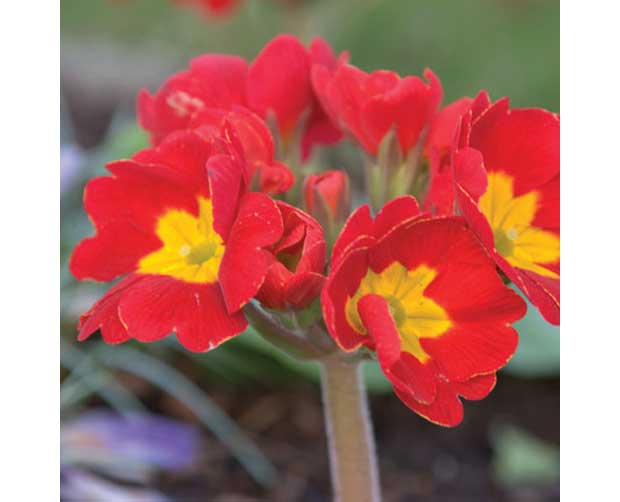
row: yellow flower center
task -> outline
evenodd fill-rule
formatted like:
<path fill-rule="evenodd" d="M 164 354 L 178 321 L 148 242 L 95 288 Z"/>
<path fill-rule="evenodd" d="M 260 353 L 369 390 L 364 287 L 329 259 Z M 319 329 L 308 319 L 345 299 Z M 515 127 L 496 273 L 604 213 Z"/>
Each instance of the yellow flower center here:
<path fill-rule="evenodd" d="M 479 206 L 492 227 L 496 249 L 512 266 L 522 269 L 531 271 L 547 277 L 560 278 L 557 274 L 543 266 L 557 262 L 560 255 L 560 240 L 558 236 L 551 232 L 546 231 L 531 225 L 538 208 L 540 196 L 538 192 L 534 191 L 515 197 L 513 189 L 513 178 L 503 173 L 496 172 L 488 174 L 488 189 L 480 199 Z"/>
<path fill-rule="evenodd" d="M 445 333 L 452 325 L 448 315 L 444 309 L 433 300 L 423 295 L 424 291 L 437 275 L 435 270 L 425 265 L 421 265 L 411 271 L 398 262 L 395 262 L 380 273 L 376 273 L 370 269 L 362 280 L 357 290 L 353 296 L 348 298 L 345 308 L 346 319 L 353 329 L 360 334 L 366 335 L 367 331 L 360 318 L 357 307 L 359 300 L 367 294 L 375 294 L 384 298 L 388 303 L 391 314 L 401 339 L 402 350 L 408 352 L 423 363 L 430 357 L 421 347 L 420 338 L 436 338 Z"/>
<path fill-rule="evenodd" d="M 191 283 L 212 283 L 217 282 L 220 263 L 222 259 L 225 247 L 221 238 L 213 228 L 212 200 L 198 196 L 199 208 L 199 213 L 197 217 L 183 210 L 173 209 L 169 210 L 159 218 L 156 227 L 156 233 L 163 244 L 161 248 L 140 259 L 138 269 L 140 273 L 149 274 L 168 275 Z"/>

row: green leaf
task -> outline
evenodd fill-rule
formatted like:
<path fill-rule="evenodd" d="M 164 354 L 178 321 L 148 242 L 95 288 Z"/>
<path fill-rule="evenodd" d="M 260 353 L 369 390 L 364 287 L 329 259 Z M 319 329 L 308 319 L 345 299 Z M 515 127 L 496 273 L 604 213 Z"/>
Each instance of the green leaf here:
<path fill-rule="evenodd" d="M 550 377 L 559 375 L 560 369 L 560 330 L 558 326 L 554 326 L 545 321 L 537 309 L 528 302 L 528 310 L 526 316 L 514 325 L 519 334 L 519 345 L 515 354 L 503 371 L 516 376 L 533 378 L 540 377 Z"/>
<path fill-rule="evenodd" d="M 530 483 L 547 483 L 559 480 L 560 458 L 559 447 L 545 442 L 520 429 L 510 426 L 504 426 L 493 433 L 492 441 L 494 445 L 493 472 L 497 481 L 504 485 Z"/>

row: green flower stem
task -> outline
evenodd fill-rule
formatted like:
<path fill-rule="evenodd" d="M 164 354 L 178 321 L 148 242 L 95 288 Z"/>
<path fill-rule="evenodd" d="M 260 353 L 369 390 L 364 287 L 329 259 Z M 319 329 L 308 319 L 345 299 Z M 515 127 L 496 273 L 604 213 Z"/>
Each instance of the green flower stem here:
<path fill-rule="evenodd" d="M 335 502 L 380 502 L 381 498 L 375 448 L 368 407 L 360 363 L 345 362 L 337 353 L 322 359 L 321 383 L 329 452 L 331 475 Z"/>
<path fill-rule="evenodd" d="M 321 351 L 306 339 L 301 337 L 293 331 L 288 329 L 268 313 L 252 302 L 250 302 L 244 308 L 244 313 L 253 328 L 266 340 L 288 353 L 298 358 L 304 359 L 313 358 L 318 358 L 323 355 Z"/>

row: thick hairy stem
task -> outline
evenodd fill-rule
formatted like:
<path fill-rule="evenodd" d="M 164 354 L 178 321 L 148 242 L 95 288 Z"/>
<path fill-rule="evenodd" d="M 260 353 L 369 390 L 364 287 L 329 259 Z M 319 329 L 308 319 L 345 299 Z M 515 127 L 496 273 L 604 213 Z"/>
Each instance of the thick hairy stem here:
<path fill-rule="evenodd" d="M 335 354 L 321 360 L 322 367 L 321 380 L 329 452 L 331 475 L 335 502 L 379 502 L 381 498 L 374 440 L 360 363 L 345 362 Z"/>

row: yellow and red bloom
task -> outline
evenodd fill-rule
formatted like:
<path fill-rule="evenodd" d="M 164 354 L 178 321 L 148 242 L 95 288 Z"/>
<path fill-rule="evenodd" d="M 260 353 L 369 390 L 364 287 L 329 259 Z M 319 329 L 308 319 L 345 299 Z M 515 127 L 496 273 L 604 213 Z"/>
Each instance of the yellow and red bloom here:
<path fill-rule="evenodd" d="M 271 262 L 264 281 L 256 296 L 263 306 L 268 308 L 282 310 L 288 307 L 299 309 L 306 307 L 319 296 L 325 280 L 324 273 L 326 258 L 326 246 L 321 225 L 309 215 L 299 209 L 278 200 L 277 205 L 282 217 L 284 228 L 281 238 L 275 244 L 268 248 L 271 253 Z"/>
<path fill-rule="evenodd" d="M 428 83 L 415 76 L 401 77 L 395 72 L 383 70 L 367 73 L 341 60 L 335 68 L 317 65 L 313 69 L 312 80 L 315 91 L 324 108 L 334 122 L 354 137 L 370 155 L 376 155 L 383 139 L 390 130 L 395 130 L 402 156 L 406 158 L 410 151 L 419 141 L 423 131 L 433 117 L 441 101 L 443 92 L 439 79 L 428 68 L 424 73 Z"/>
<path fill-rule="evenodd" d="M 109 281 L 119 276 L 125 276 L 81 318 L 79 339 L 85 339 L 99 329 L 107 343 L 119 343 L 132 338 L 147 342 L 156 340 L 174 332 L 185 347 L 193 351 L 206 351 L 243 331 L 248 324 L 240 309 L 260 290 L 271 262 L 267 249 L 280 239 L 283 231 L 282 217 L 274 201 L 264 194 L 247 192 L 247 171 L 234 143 L 227 149 L 188 130 L 171 135 L 156 148 L 138 152 L 132 159 L 113 162 L 106 166 L 112 175 L 91 180 L 85 189 L 84 206 L 96 229 L 96 235 L 80 241 L 71 258 L 70 267 L 76 278 Z"/>
<path fill-rule="evenodd" d="M 559 116 L 543 109 L 510 109 L 507 97 L 491 105 L 487 93 L 481 92 L 471 107 L 471 111 L 464 116 L 456 139 L 457 143 L 453 159 L 454 178 L 456 185 L 456 200 L 458 208 L 482 242 L 491 253 L 497 265 L 507 277 L 517 285 L 547 320 L 553 324 L 560 324 L 560 225 L 559 202 L 560 195 Z"/>
<path fill-rule="evenodd" d="M 453 427 L 462 421 L 463 410 L 459 397 L 472 400 L 485 398 L 495 385 L 495 372 L 505 365 L 516 349 L 518 336 L 510 324 L 524 316 L 526 305 L 517 294 L 504 285 L 487 253 L 461 217 L 432 217 L 420 213 L 415 198 L 404 196 L 387 203 L 373 221 L 368 206 L 362 206 L 351 216 L 334 248 L 332 268 L 322 293 L 324 319 L 329 332 L 343 350 L 352 351 L 365 347 L 376 352 L 381 366 L 399 398 L 415 412 L 435 423 Z"/>

